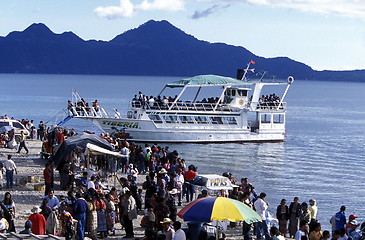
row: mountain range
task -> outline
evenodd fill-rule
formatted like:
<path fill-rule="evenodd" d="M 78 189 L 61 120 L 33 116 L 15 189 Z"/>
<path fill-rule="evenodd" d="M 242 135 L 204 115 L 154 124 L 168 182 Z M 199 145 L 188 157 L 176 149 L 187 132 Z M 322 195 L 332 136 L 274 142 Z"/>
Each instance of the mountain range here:
<path fill-rule="evenodd" d="M 4 37 L 0 37 L 0 73 L 22 73 L 55 74 L 126 75 L 169 76 L 191 76 L 203 74 L 215 74 L 235 77 L 237 68 L 245 68 L 247 63 L 251 60 L 256 61 L 255 70 L 264 70 L 278 78 L 286 78 L 291 75 L 298 79 L 319 80 L 335 80 L 358 81 L 365 80 L 365 70 L 349 71 L 315 71 L 309 66 L 286 57 L 265 58 L 256 55 L 243 47 L 229 45 L 222 43 L 212 43 L 200 40 L 177 28 L 167 21 L 157 21 L 151 20 L 136 28 L 125 32 L 108 41 L 84 40 L 71 32 L 65 32 L 61 34 L 54 33 L 45 25 L 41 23 L 34 23 L 23 31 L 14 31 Z"/>

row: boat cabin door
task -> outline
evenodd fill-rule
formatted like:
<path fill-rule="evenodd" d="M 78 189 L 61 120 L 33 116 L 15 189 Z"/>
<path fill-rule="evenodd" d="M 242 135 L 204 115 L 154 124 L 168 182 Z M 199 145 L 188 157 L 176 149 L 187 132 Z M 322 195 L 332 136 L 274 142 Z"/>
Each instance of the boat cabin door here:
<path fill-rule="evenodd" d="M 228 104 L 230 107 L 234 108 L 238 108 L 242 109 L 247 107 L 248 101 L 248 91 L 251 89 L 247 88 L 227 88 L 224 95 L 224 103 Z"/>

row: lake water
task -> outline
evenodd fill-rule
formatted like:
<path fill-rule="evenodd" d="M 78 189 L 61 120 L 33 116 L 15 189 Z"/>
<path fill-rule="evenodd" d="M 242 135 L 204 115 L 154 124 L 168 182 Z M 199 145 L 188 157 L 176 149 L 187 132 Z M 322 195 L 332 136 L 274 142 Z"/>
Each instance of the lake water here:
<path fill-rule="evenodd" d="M 317 200 L 319 212 L 318 217 L 324 228 L 330 230 L 329 219 L 343 204 L 347 206 L 347 215 L 354 213 L 359 216 L 359 221 L 365 220 L 365 191 L 363 187 L 365 180 L 365 101 L 363 95 L 365 91 L 365 83 L 302 81 L 295 81 L 285 99 L 288 104 L 287 123 L 287 138 L 284 143 L 208 144 L 170 144 L 170 149 L 176 149 L 188 163 L 198 166 L 198 173 L 216 173 L 231 172 L 238 179 L 247 176 L 259 192 L 266 192 L 271 213 L 275 214 L 276 207 L 282 198 L 292 201 L 293 197 L 298 196 L 301 202 L 313 198 Z M 66 107 L 67 100 L 71 98 L 71 90 L 75 89 L 89 102 L 96 99 L 107 109 L 116 108 L 121 112 L 125 111 L 130 100 L 139 90 L 155 97 L 166 83 L 180 79 L 175 77 L 99 76 L 67 75 L 16 75 L 0 74 L 1 85 L 0 92 L 0 115 L 13 116 L 18 119 L 26 118 L 35 120 L 36 124 L 40 121 L 59 121 L 54 116 Z M 92 125 L 80 120 L 73 119 L 65 125 L 80 130 L 96 130 Z"/>

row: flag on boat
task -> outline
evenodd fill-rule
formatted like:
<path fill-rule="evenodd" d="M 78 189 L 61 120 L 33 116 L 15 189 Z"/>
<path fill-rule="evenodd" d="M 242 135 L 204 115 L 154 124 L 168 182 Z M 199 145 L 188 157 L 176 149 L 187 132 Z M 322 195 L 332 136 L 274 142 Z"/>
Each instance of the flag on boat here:
<path fill-rule="evenodd" d="M 253 74 L 255 70 L 254 68 L 252 69 L 244 69 L 245 72 L 251 71 Z"/>
<path fill-rule="evenodd" d="M 250 63 L 251 64 L 256 64 L 255 61 L 251 60 Z"/>

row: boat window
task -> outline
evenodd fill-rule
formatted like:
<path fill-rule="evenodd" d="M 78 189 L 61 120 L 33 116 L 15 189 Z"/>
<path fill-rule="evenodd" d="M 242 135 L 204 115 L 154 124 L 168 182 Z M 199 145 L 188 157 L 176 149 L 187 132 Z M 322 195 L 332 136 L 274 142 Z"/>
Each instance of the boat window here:
<path fill-rule="evenodd" d="M 21 129 L 25 129 L 24 128 L 19 122 L 13 122 L 13 127 Z"/>
<path fill-rule="evenodd" d="M 247 97 L 247 92 L 249 91 L 245 90 L 238 90 L 238 94 L 239 96 L 243 96 Z"/>
<path fill-rule="evenodd" d="M 212 124 L 223 124 L 222 118 L 220 117 L 211 117 L 211 120 Z"/>
<path fill-rule="evenodd" d="M 237 122 L 235 117 L 222 117 L 222 119 L 225 125 L 226 124 L 237 125 Z"/>
<path fill-rule="evenodd" d="M 202 116 L 197 116 L 196 118 L 195 116 L 195 121 L 199 124 L 207 124 L 208 123 L 208 119 L 206 117 Z"/>
<path fill-rule="evenodd" d="M 7 126 L 9 126 L 9 122 L 0 122 L 0 127 Z"/>
<path fill-rule="evenodd" d="M 177 116 L 169 116 L 171 122 L 174 123 L 178 123 L 178 121 Z"/>
<path fill-rule="evenodd" d="M 182 124 L 183 123 L 187 123 L 191 124 L 195 122 L 194 121 L 192 117 L 190 116 L 179 116 L 179 118 Z"/>
<path fill-rule="evenodd" d="M 162 123 L 162 121 L 159 115 L 149 115 L 149 118 L 155 123 Z"/>
<path fill-rule="evenodd" d="M 236 91 L 237 90 L 233 89 L 231 91 L 231 96 L 236 96 Z"/>
<path fill-rule="evenodd" d="M 282 124 L 284 123 L 284 119 L 285 119 L 283 114 L 274 114 L 273 119 L 274 123 Z"/>
<path fill-rule="evenodd" d="M 261 123 L 270 123 L 271 121 L 271 114 L 261 114 Z"/>
<path fill-rule="evenodd" d="M 165 115 L 164 114 L 163 118 L 166 124 L 167 123 L 171 123 L 172 122 L 170 117 Z"/>

